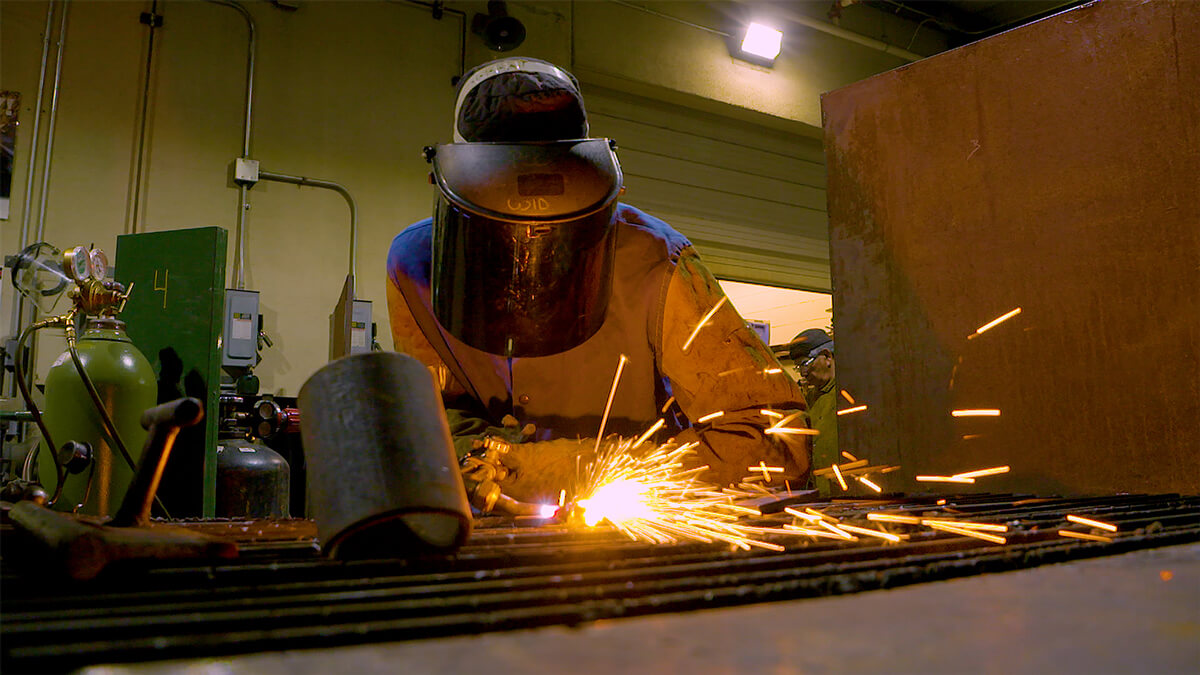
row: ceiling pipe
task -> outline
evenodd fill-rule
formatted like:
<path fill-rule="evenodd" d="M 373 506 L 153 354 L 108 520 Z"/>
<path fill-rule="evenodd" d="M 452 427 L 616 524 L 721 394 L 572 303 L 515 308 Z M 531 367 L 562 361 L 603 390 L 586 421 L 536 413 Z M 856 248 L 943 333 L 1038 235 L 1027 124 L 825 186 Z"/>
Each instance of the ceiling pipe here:
<path fill-rule="evenodd" d="M 910 61 L 918 61 L 926 57 L 876 39 L 868 37 L 852 31 L 847 30 L 833 24 L 813 18 L 782 6 L 777 6 L 773 8 L 774 15 L 791 22 L 800 24 L 818 31 Z"/>

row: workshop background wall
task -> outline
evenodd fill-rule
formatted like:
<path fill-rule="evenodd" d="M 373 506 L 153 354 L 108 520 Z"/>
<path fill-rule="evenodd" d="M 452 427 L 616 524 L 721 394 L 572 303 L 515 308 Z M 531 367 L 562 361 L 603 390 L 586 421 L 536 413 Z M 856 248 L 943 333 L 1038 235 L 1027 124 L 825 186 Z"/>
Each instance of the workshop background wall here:
<path fill-rule="evenodd" d="M 233 286 L 238 197 L 230 166 L 242 147 L 247 37 L 246 21 L 232 8 L 204 2 L 166 1 L 156 5 L 165 25 L 154 33 L 154 57 L 147 68 L 149 29 L 138 20 L 152 2 L 70 2 L 43 238 L 60 247 L 94 243 L 114 256 L 118 234 L 220 225 L 229 231 L 228 285 Z M 245 2 L 258 27 L 251 155 L 265 170 L 338 182 L 352 192 L 359 209 L 358 295 L 372 301 L 382 347 L 392 348 L 386 317 L 384 259 L 391 238 L 406 225 L 428 215 L 433 200 L 420 147 L 450 140 L 453 75 L 498 55 L 467 31 L 464 48 L 460 19 L 452 12 L 435 21 L 428 8 L 405 2 L 297 2 L 293 11 L 266 2 Z M 903 59 L 809 30 L 789 46 L 773 70 L 732 60 L 724 37 L 615 2 L 509 2 L 509 11 L 528 28 L 525 43 L 513 53 L 544 58 L 572 68 L 587 87 L 596 85 L 736 119 L 819 144 L 820 93 L 906 63 Z M 328 360 L 328 320 L 348 269 L 349 211 L 342 197 L 331 191 L 262 181 L 250 191 L 245 258 L 246 288 L 260 291 L 266 331 L 275 339 L 257 370 L 264 393 L 295 395 L 308 376 Z M 2 252 L 16 253 L 23 214 L 46 2 L 0 2 L 0 88 L 22 93 L 11 216 L 3 223 Z M 645 3 L 700 25 L 719 25 L 727 18 L 704 2 Z M 38 380 L 64 344 L 48 330 L 39 343 Z M 135 185 L 143 90 L 148 81 L 142 185 Z M 483 1 L 450 4 L 470 16 L 487 10 Z M 0 308 L 7 324 L 13 295 L 6 278 Z M 797 3 L 795 11 L 824 12 L 826 3 Z"/>

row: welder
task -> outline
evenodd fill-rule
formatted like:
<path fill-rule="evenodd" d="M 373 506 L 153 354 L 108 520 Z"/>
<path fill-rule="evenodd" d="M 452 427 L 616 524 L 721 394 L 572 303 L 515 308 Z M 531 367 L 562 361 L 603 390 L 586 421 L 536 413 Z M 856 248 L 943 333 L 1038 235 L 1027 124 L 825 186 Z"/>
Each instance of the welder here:
<path fill-rule="evenodd" d="M 736 482 L 761 462 L 785 469 L 777 476 L 800 488 L 809 478 L 809 450 L 804 436 L 764 433 L 778 418 L 767 413 L 804 409 L 802 392 L 732 306 L 687 239 L 660 219 L 617 200 L 624 187 L 614 142 L 592 138 L 577 80 L 565 70 L 537 58 L 511 57 L 477 66 L 458 82 L 452 143 L 425 149 L 437 191 L 433 216 L 409 226 L 394 238 L 388 256 L 388 304 L 395 347 L 429 366 L 441 388 L 456 450 L 466 467 L 499 466 L 492 474 L 504 495 L 524 502 L 555 500 L 587 463 L 604 418 L 604 435 L 636 436 L 663 418 L 660 440 L 697 441 L 695 462 L 709 466 L 703 477 L 718 484 Z M 610 395 L 617 370 L 622 371 L 614 396 Z"/>

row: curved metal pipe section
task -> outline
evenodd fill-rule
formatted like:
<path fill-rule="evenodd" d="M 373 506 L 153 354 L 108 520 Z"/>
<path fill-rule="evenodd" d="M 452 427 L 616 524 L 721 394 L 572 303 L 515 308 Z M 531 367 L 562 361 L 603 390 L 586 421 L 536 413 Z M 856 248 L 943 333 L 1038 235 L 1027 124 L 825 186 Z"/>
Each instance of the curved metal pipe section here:
<path fill-rule="evenodd" d="M 231 0 L 206 0 L 211 3 L 232 8 L 239 12 L 246 21 L 249 34 L 246 85 L 244 130 L 242 152 L 242 159 L 249 158 L 253 118 L 253 100 L 256 45 L 256 31 L 253 19 L 249 12 L 240 4 Z M 236 289 L 245 289 L 245 268 L 246 214 L 249 209 L 246 184 L 239 184 L 239 205 L 237 221 L 235 272 Z"/>
<path fill-rule="evenodd" d="M 342 195 L 349 205 L 351 218 L 350 227 L 349 274 L 354 284 L 357 250 L 357 207 L 355 201 L 347 189 L 339 183 L 299 176 L 295 176 L 259 170 L 259 179 L 292 184 L 322 188 L 332 190 Z M 355 290 L 352 286 L 351 291 Z"/>

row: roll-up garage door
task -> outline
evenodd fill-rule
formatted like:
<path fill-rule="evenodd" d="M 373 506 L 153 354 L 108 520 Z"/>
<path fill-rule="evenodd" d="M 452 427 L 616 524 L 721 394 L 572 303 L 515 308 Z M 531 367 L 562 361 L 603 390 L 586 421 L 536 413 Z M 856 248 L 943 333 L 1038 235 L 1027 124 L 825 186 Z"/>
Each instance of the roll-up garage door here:
<path fill-rule="evenodd" d="M 831 291 L 826 205 L 824 159 L 820 140 L 593 85 L 583 82 L 592 136 L 616 139 L 627 190 L 623 200 L 665 220 L 691 240 L 710 269 L 720 278 L 816 291 Z"/>

